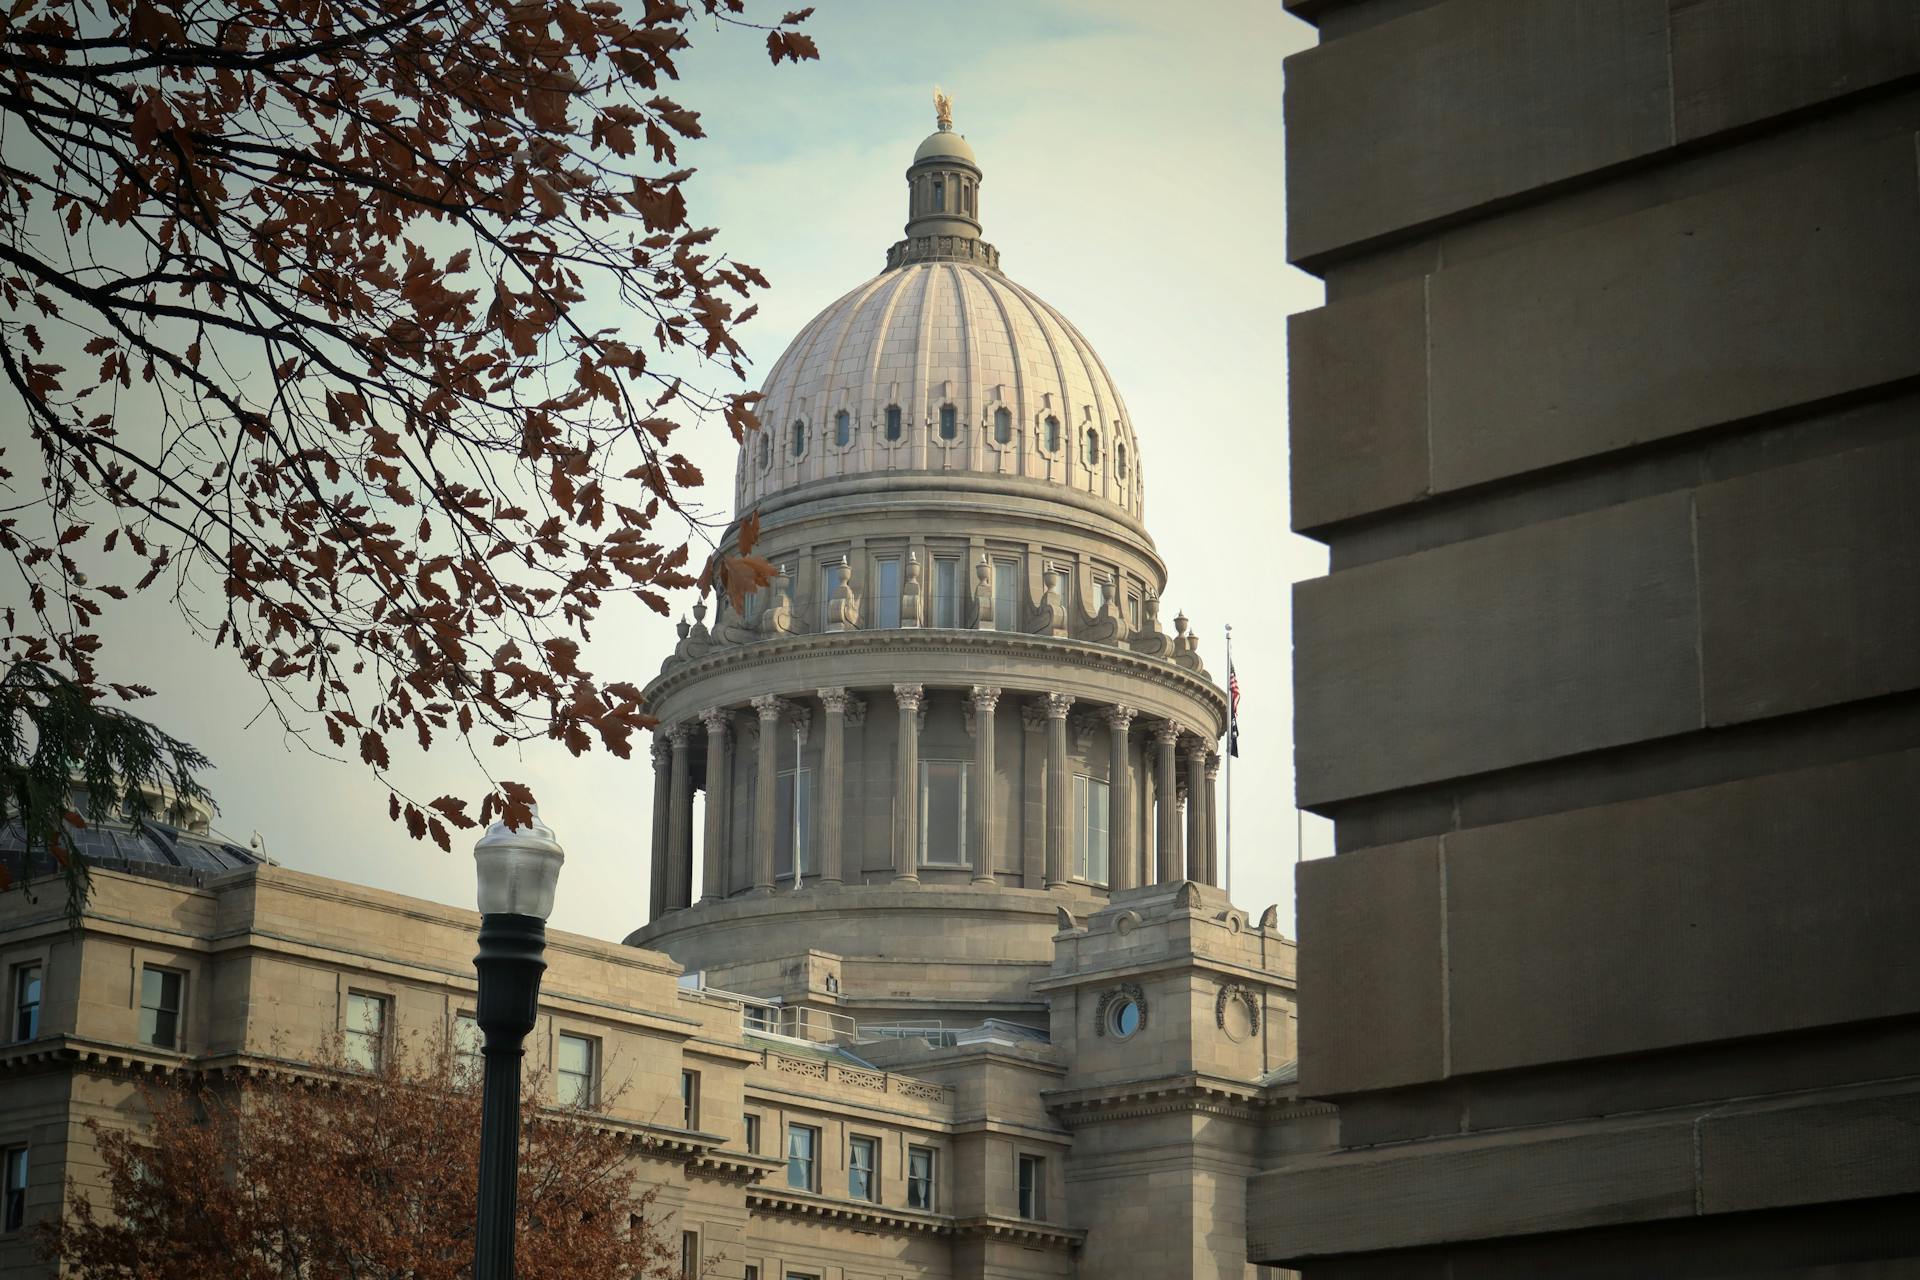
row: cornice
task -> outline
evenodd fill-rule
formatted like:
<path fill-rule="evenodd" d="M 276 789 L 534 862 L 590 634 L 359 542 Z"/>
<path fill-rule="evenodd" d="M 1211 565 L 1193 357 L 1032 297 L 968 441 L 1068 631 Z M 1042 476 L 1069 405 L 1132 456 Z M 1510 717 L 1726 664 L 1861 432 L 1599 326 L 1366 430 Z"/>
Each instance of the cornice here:
<path fill-rule="evenodd" d="M 1146 1082 L 1041 1093 L 1042 1102 L 1069 1130 L 1092 1124 L 1168 1114 L 1204 1114 L 1251 1122 L 1258 1118 L 1261 1089 L 1256 1085 L 1187 1073 Z"/>
<path fill-rule="evenodd" d="M 648 704 L 655 707 L 679 691 L 716 675 L 742 668 L 777 667 L 831 654 L 873 654 L 891 658 L 908 653 L 960 656 L 984 652 L 1026 660 L 1131 677 L 1201 703 L 1219 723 L 1224 724 L 1226 695 L 1209 679 L 1167 661 L 1092 642 L 1037 634 L 950 628 L 909 628 L 791 635 L 728 646 L 676 665 L 651 681 L 643 693 Z M 996 677 L 1004 698 L 1045 694 L 1055 689 L 1043 679 L 1022 681 Z"/>
<path fill-rule="evenodd" d="M 785 1166 L 785 1162 L 768 1157 L 744 1153 L 717 1151 L 705 1151 L 688 1160 L 685 1166 L 689 1175 L 712 1181 L 743 1185 L 753 1185 Z"/>
<path fill-rule="evenodd" d="M 996 1215 L 982 1215 L 955 1221 L 955 1234 L 1015 1241 L 1025 1246 L 1077 1251 L 1085 1242 L 1087 1233 L 1084 1229 L 1053 1225 L 1024 1219 L 1009 1218 Z"/>
<path fill-rule="evenodd" d="M 746 1205 L 750 1214 L 809 1219 L 856 1229 L 885 1231 L 900 1234 L 953 1235 L 958 1225 L 950 1216 L 887 1207 L 876 1203 L 847 1200 L 837 1200 L 798 1191 L 751 1187 L 746 1192 Z"/>

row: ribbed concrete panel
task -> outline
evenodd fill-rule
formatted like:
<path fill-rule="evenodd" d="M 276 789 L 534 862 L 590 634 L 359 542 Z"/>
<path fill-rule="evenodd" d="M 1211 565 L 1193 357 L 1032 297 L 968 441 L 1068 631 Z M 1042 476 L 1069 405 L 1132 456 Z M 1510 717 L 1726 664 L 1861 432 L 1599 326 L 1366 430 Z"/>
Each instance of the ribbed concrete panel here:
<path fill-rule="evenodd" d="M 1711 1213 L 1748 1211 L 1802 1203 L 1812 1198 L 1835 1200 L 1920 1192 L 1920 1094 L 1908 1087 L 1864 1088 L 1814 1110 L 1795 1097 L 1703 1118 L 1700 1129 L 1702 1211 Z"/>
<path fill-rule="evenodd" d="M 1665 495 L 1420 553 L 1301 583 L 1295 587 L 1296 738 L 1299 800 L 1309 806 L 1628 743 L 1700 727 L 1699 679 L 1690 500 L 1685 493 Z"/>
<path fill-rule="evenodd" d="M 1704 194 L 1442 271 L 1432 278 L 1430 292 L 1432 488 L 1440 493 L 1920 375 L 1920 193 L 1913 137 L 1903 136 L 1829 156 L 1815 165 Z"/>
<path fill-rule="evenodd" d="M 1920 687 L 1920 437 L 1887 446 L 1857 450 L 1724 482 L 1700 490 L 1698 519 L 1707 715 L 1713 724 L 1732 723 Z"/>
<path fill-rule="evenodd" d="M 1675 127 L 1679 141 L 1699 138 L 1855 92 L 1920 72 L 1920 5 L 1910 0 L 1674 0 L 1671 13 Z"/>
<path fill-rule="evenodd" d="M 1424 497 L 1428 487 L 1426 365 L 1425 278 L 1418 278 L 1359 297 L 1289 317 L 1289 355 L 1292 503 L 1292 526 L 1300 531 Z"/>
<path fill-rule="evenodd" d="M 1286 62 L 1288 256 L 1297 261 L 1484 203 L 1654 152 L 1671 142 L 1666 0 L 1450 0 L 1294 56 Z"/>
<path fill-rule="evenodd" d="M 1299 867 L 1300 937 L 1307 942 L 1298 975 L 1301 1018 L 1300 1077 L 1302 1095 L 1319 1096 L 1388 1087 L 1436 1078 L 1444 1072 L 1442 910 L 1438 839 L 1305 862 Z M 1388 937 L 1396 942 L 1390 949 L 1379 944 Z"/>
<path fill-rule="evenodd" d="M 1920 878 L 1913 874 L 1914 831 L 1920 828 L 1920 751 L 1909 751 L 1445 836 L 1451 1064 L 1460 1075 L 1920 1013 L 1920 965 L 1916 965 L 1913 922 L 1920 917 Z M 1303 975 L 1312 963 L 1311 945 L 1301 957 Z"/>

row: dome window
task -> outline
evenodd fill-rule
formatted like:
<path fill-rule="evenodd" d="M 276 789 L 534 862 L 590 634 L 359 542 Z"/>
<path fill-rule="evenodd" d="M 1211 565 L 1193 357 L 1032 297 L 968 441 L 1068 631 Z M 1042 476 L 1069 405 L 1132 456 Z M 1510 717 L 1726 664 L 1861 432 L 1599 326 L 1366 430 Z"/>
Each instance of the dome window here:
<path fill-rule="evenodd" d="M 889 404 L 885 411 L 885 439 L 890 442 L 898 442 L 902 436 L 902 415 L 900 407 L 896 404 Z"/>
<path fill-rule="evenodd" d="M 834 442 L 837 447 L 847 447 L 851 441 L 851 424 L 849 411 L 842 409 L 836 413 L 834 421 Z"/>
<path fill-rule="evenodd" d="M 996 445 L 1005 446 L 1012 444 L 1013 434 L 1012 414 L 1004 406 L 995 409 L 993 420 L 993 438 Z"/>
<path fill-rule="evenodd" d="M 940 178 L 935 178 L 932 183 L 932 206 L 937 211 L 944 211 L 944 184 Z"/>
<path fill-rule="evenodd" d="M 1043 421 L 1043 447 L 1049 453 L 1058 453 L 1061 446 L 1061 425 L 1058 418 L 1049 414 Z"/>
<path fill-rule="evenodd" d="M 758 441 L 758 464 L 763 471 L 770 466 L 771 456 L 770 438 L 763 432 Z"/>
<path fill-rule="evenodd" d="M 1124 480 L 1127 475 L 1127 450 L 1125 444 L 1121 442 L 1116 444 L 1115 461 L 1117 478 Z"/>
<path fill-rule="evenodd" d="M 1085 465 L 1092 467 L 1097 465 L 1100 455 L 1098 430 L 1089 427 L 1085 434 L 1083 458 Z"/>
<path fill-rule="evenodd" d="M 804 421 L 797 419 L 792 423 L 791 432 L 791 452 L 795 458 L 804 455 L 806 443 L 806 429 Z"/>
<path fill-rule="evenodd" d="M 955 406 L 949 403 L 942 405 L 939 411 L 939 430 L 940 438 L 945 441 L 954 441 L 958 435 L 957 412 Z"/>

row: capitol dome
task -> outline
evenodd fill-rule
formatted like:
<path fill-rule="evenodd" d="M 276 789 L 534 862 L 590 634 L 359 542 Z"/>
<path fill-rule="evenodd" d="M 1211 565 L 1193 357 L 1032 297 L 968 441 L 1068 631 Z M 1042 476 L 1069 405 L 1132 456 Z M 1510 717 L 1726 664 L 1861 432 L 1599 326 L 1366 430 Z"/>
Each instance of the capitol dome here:
<path fill-rule="evenodd" d="M 1072 488 L 1138 515 L 1142 493 L 1137 444 L 1124 404 L 1091 343 L 1054 308 L 998 271 L 977 262 L 938 260 L 896 265 L 832 303 L 801 331 L 772 368 L 758 408 L 765 430 L 751 435 L 743 448 L 737 497 L 743 512 L 775 494 L 813 483 L 871 473 L 960 472 L 1031 479 Z"/>

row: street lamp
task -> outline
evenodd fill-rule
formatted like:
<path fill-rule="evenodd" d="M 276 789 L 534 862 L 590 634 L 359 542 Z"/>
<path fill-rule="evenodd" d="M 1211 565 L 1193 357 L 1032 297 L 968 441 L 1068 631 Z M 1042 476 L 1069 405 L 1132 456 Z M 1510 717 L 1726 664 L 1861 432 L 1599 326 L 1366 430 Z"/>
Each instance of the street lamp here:
<path fill-rule="evenodd" d="M 545 920 L 551 914 L 558 874 L 565 855 L 550 829 L 534 813 L 529 828 L 513 828 L 497 820 L 474 845 L 481 922 L 479 931 L 477 1021 L 484 1035 L 484 1086 L 474 1280 L 513 1280 L 519 1150 L 521 1062 L 525 1037 L 535 1024 L 539 986 L 545 967 Z"/>

